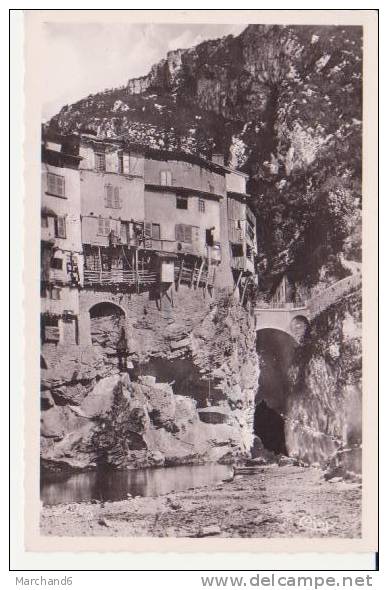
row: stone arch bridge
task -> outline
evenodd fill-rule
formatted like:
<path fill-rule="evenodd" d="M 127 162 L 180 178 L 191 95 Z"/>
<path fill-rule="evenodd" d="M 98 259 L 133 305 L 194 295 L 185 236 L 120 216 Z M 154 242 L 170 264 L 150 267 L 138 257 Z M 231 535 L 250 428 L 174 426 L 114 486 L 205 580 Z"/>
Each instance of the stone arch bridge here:
<path fill-rule="evenodd" d="M 275 329 L 285 332 L 298 341 L 304 334 L 307 327 L 312 320 L 330 306 L 347 295 L 355 289 L 361 286 L 361 272 L 357 273 L 341 280 L 314 296 L 304 303 L 300 304 L 286 303 L 278 304 L 258 302 L 254 307 L 255 325 L 257 331 L 265 329 Z"/>

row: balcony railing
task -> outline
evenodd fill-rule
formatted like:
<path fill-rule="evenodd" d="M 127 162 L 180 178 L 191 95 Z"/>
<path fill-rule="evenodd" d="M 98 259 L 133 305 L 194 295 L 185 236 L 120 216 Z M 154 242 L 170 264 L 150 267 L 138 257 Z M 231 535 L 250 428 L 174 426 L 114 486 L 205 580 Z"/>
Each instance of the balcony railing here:
<path fill-rule="evenodd" d="M 175 281 L 193 286 L 198 286 L 203 287 L 207 286 L 212 287 L 214 283 L 215 275 L 215 266 L 211 266 L 210 268 L 206 268 L 201 271 L 200 272 L 200 268 L 192 268 L 184 266 L 180 267 L 175 265 Z"/>
<path fill-rule="evenodd" d="M 157 283 L 157 273 L 146 270 L 139 270 L 138 272 L 131 270 L 121 270 L 116 269 L 112 270 L 84 270 L 84 282 L 85 286 L 97 285 L 106 286 L 111 285 L 136 286 L 151 285 Z"/>
<path fill-rule="evenodd" d="M 232 257 L 231 262 L 232 269 L 245 271 L 246 270 L 252 273 L 254 273 L 255 270 L 254 263 L 251 259 L 245 256 L 241 256 L 237 257 Z"/>
<path fill-rule="evenodd" d="M 301 309 L 306 307 L 306 303 L 302 300 L 294 302 L 274 301 L 270 301 L 256 300 L 255 305 L 256 309 L 273 309 L 278 310 L 280 309 L 284 310 Z"/>

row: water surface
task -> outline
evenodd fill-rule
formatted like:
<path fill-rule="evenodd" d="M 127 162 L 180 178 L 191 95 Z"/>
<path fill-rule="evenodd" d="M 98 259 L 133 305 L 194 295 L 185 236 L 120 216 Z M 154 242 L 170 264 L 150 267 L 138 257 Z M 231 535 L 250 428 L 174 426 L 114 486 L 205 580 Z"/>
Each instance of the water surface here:
<path fill-rule="evenodd" d="M 180 491 L 199 486 L 218 483 L 232 474 L 232 467 L 218 464 L 208 464 L 204 465 L 188 465 L 160 468 L 149 468 L 137 470 L 115 471 L 101 469 L 72 475 L 68 477 L 53 481 L 43 478 L 41 482 L 41 499 L 45 505 L 52 505 L 93 500 L 112 501 L 118 501 L 127 498 L 128 494 L 135 496 L 157 496 L 166 494 L 172 491 Z"/>

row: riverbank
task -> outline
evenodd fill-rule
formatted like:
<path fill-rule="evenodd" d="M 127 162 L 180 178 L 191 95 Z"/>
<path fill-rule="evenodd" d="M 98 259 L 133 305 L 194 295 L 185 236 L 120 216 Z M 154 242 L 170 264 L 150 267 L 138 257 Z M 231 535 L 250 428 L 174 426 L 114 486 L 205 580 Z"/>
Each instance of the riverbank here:
<path fill-rule="evenodd" d="M 361 484 L 336 480 L 326 481 L 320 469 L 272 465 L 263 467 L 252 475 L 236 476 L 233 480 L 214 485 L 174 492 L 158 497 L 138 497 L 116 502 L 77 503 L 54 506 L 43 506 L 41 516 L 41 530 L 43 535 L 64 536 L 110 536 L 195 537 L 208 536 L 231 537 L 330 537 L 353 538 L 361 536 Z"/>

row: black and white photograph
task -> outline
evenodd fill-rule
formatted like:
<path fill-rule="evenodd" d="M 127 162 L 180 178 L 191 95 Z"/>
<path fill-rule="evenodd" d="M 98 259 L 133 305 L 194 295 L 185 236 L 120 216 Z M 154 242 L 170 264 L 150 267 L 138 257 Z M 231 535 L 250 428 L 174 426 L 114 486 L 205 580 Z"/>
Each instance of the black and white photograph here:
<path fill-rule="evenodd" d="M 364 33 L 362 24 L 292 24 L 241 21 L 163 22 L 150 18 L 137 22 L 76 19 L 42 22 L 43 56 L 39 65 L 43 88 L 39 134 L 40 194 L 39 278 L 40 284 L 40 359 L 39 530 L 42 538 L 71 538 L 76 552 L 78 537 L 209 539 L 362 540 L 363 487 L 363 399 L 376 393 L 363 387 L 363 196 L 363 109 Z"/>

